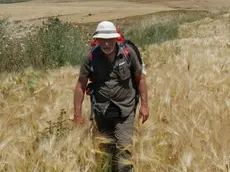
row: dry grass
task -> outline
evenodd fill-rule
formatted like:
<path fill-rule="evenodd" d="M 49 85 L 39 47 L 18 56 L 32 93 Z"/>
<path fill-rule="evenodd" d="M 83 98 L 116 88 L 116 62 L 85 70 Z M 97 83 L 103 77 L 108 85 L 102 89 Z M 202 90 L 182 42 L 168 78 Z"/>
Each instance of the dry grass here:
<path fill-rule="evenodd" d="M 150 45 L 144 53 L 148 69 L 148 77 L 149 97 L 151 117 L 145 126 L 136 121 L 136 132 L 134 137 L 133 162 L 136 172 L 142 172 L 156 171 L 161 172 L 175 172 L 179 171 L 188 172 L 194 171 L 211 172 L 218 172 L 227 171 L 230 149 L 230 139 L 229 135 L 230 129 L 230 37 L 229 31 L 230 27 L 230 15 L 226 14 L 216 19 L 206 19 L 180 26 L 180 39 L 166 42 L 160 45 Z M 0 117 L 0 171 L 74 171 L 79 172 L 90 171 L 103 171 L 98 168 L 99 158 L 94 158 L 102 155 L 97 146 L 101 139 L 99 138 L 92 139 L 93 131 L 93 125 L 88 121 L 84 127 L 73 127 L 70 119 L 73 113 L 73 91 L 78 73 L 78 68 L 66 67 L 44 73 L 28 69 L 22 74 L 1 74 L 0 103 L 1 108 Z M 83 112 L 88 119 L 89 113 L 89 100 L 87 96 L 83 108 Z"/>
<path fill-rule="evenodd" d="M 230 138 L 228 137 L 230 122 L 230 92 L 229 88 L 230 80 L 229 74 L 230 70 L 230 61 L 229 57 L 230 51 L 229 43 L 230 39 L 230 35 L 227 31 L 230 29 L 229 16 L 225 14 L 225 18 L 215 20 L 209 19 L 181 26 L 180 32 L 181 38 L 175 41 L 165 43 L 160 46 L 155 46 L 149 47 L 148 67 L 150 76 L 148 78 L 150 96 L 152 120 L 143 130 L 141 135 L 144 139 L 136 139 L 142 141 L 146 150 L 135 149 L 143 152 L 143 156 L 144 166 L 149 165 L 149 171 L 225 171 L 229 156 L 229 146 Z"/>

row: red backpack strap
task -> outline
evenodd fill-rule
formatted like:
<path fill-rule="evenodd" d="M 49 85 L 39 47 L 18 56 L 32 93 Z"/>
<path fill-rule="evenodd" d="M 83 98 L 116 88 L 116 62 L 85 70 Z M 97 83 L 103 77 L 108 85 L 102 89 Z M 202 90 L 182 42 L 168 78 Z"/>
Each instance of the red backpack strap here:
<path fill-rule="evenodd" d="M 122 50 L 124 55 L 125 55 L 125 59 L 129 65 L 131 61 L 130 58 L 130 50 L 128 46 L 124 43 L 120 43 L 118 44 Z"/>
<path fill-rule="evenodd" d="M 97 40 L 96 39 L 91 42 L 91 47 L 93 47 L 99 44 Z"/>
<path fill-rule="evenodd" d="M 130 50 L 127 46 L 124 48 L 124 54 L 127 56 L 129 56 Z"/>
<path fill-rule="evenodd" d="M 126 43 L 124 35 L 122 33 L 119 28 L 116 28 L 117 33 L 121 36 L 117 38 L 117 42 L 119 43 L 123 43 L 124 45 L 125 41 Z"/>

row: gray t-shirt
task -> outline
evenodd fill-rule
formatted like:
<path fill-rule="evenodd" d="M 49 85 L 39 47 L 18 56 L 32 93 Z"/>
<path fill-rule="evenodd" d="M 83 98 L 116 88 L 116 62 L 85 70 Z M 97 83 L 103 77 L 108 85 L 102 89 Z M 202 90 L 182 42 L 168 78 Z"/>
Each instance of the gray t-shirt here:
<path fill-rule="evenodd" d="M 128 55 L 125 55 L 125 51 L 121 47 L 117 46 L 118 51 L 116 56 L 113 62 L 110 62 L 107 58 L 103 53 L 99 47 L 95 49 L 92 55 L 93 59 L 90 61 L 90 56 L 86 56 L 81 65 L 80 72 L 80 76 L 87 77 L 91 77 L 95 91 L 94 92 L 97 104 L 96 103 L 95 110 L 99 113 L 104 114 L 111 103 L 113 103 L 118 106 L 121 111 L 121 116 L 124 117 L 129 115 L 133 112 L 135 105 L 135 99 L 136 91 L 134 87 L 134 82 L 133 78 L 136 72 L 142 72 L 142 67 L 134 50 L 130 47 L 128 47 L 128 51 L 129 51 Z"/>

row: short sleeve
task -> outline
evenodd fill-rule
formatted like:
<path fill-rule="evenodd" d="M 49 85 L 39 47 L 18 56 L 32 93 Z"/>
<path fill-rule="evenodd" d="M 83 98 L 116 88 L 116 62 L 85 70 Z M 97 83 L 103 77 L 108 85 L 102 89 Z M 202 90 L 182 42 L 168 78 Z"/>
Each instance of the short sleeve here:
<path fill-rule="evenodd" d="M 79 77 L 89 77 L 90 75 L 91 69 L 91 65 L 89 64 L 91 64 L 89 56 L 85 56 L 83 60 L 82 61 L 80 68 L 80 72 Z"/>
<path fill-rule="evenodd" d="M 130 49 L 130 56 L 131 64 L 131 68 L 134 73 L 139 72 L 143 71 L 142 70 L 142 66 L 141 62 L 140 62 L 138 57 L 137 56 L 137 55 L 133 49 L 131 47 Z"/>

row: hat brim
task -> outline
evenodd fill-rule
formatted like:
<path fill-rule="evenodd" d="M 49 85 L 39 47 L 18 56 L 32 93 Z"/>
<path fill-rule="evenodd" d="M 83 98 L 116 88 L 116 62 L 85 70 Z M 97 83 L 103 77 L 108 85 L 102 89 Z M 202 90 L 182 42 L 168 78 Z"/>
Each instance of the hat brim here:
<path fill-rule="evenodd" d="M 121 36 L 117 33 L 113 33 L 107 34 L 100 33 L 95 35 L 94 34 L 93 38 L 97 38 L 108 39 L 117 38 Z"/>

